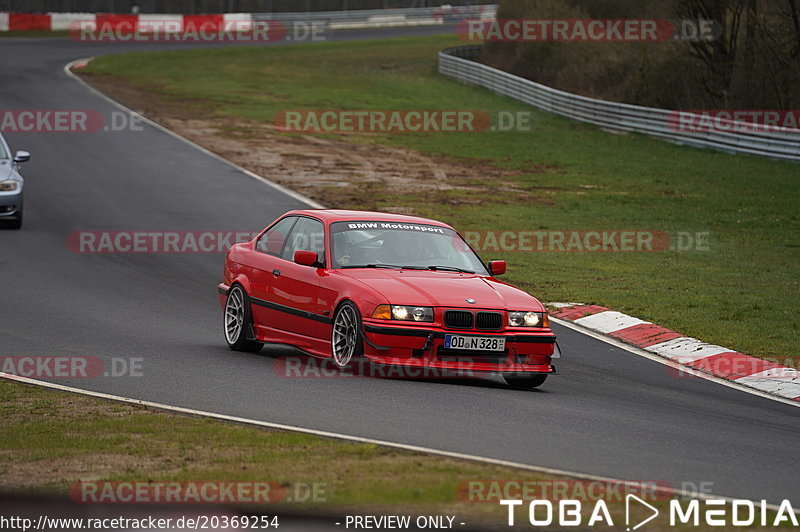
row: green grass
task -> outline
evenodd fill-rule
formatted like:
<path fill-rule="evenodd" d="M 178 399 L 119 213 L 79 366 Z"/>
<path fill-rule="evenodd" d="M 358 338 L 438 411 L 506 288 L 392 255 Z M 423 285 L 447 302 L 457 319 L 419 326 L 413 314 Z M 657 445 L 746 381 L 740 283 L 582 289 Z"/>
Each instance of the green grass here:
<path fill-rule="evenodd" d="M 496 502 L 502 491 L 488 491 L 473 499 L 467 489 L 472 481 L 500 487 L 504 481 L 552 492 L 555 483 L 579 498 L 587 495 L 580 490 L 573 491 L 573 481 L 537 473 L 373 445 L 348 442 L 305 434 L 277 431 L 176 414 L 30 386 L 0 379 L 0 416 L 4 424 L 0 436 L 0 496 L 7 494 L 66 498 L 68 493 L 76 497 L 80 490 L 69 490 L 77 481 L 158 483 L 173 482 L 270 483 L 270 494 L 302 495 L 302 502 L 283 500 L 266 505 L 239 503 L 243 511 L 281 516 L 286 514 L 357 515 L 372 514 L 413 515 L 450 515 L 473 528 L 491 530 L 506 526 L 507 510 Z M 625 504 L 612 495 L 604 497 L 616 527 L 625 520 Z M 713 530 L 702 523 L 699 528 L 684 524 L 671 529 L 665 523 L 650 525 L 652 530 L 702 531 Z M 515 510 L 517 528 L 529 530 L 527 503 Z M 635 506 L 631 512 L 633 523 L 649 517 L 649 510 Z M 590 496 L 584 503 L 584 524 L 595 502 Z M 666 516 L 668 502 L 660 498 L 652 503 Z M 584 483 L 586 493 L 595 493 Z M 520 491 L 510 491 L 511 496 L 519 496 Z"/>
<path fill-rule="evenodd" d="M 297 433 L 268 430 L 226 423 L 204 418 L 192 418 L 131 405 L 121 404 L 28 386 L 0 379 L 0 413 L 4 427 L 0 434 L 0 453 L 4 465 L 0 470 L 0 493 L 66 495 L 68 487 L 79 480 L 162 482 L 173 481 L 205 481 L 276 482 L 289 486 L 323 484 L 315 507 L 385 506 L 431 508 L 454 504 L 474 516 L 491 515 L 492 508 L 458 500 L 457 487 L 464 480 L 503 478 L 538 480 L 550 478 L 539 474 L 365 444 L 353 443 Z"/>
<path fill-rule="evenodd" d="M 346 136 L 350 141 L 402 146 L 475 165 L 475 174 L 466 184 L 484 181 L 479 169 L 486 164 L 502 169 L 522 195 L 487 182 L 484 191 L 454 190 L 418 197 L 377 190 L 333 202 L 327 206 L 378 208 L 405 204 L 420 214 L 447 221 L 462 231 L 509 230 L 618 230 L 711 232 L 711 251 L 643 253 L 483 253 L 485 259 L 503 258 L 511 261 L 507 279 L 546 301 L 575 301 L 604 305 L 702 339 L 761 357 L 795 356 L 800 318 L 795 309 L 800 283 L 800 165 L 676 146 L 637 135 L 616 135 L 540 112 L 537 127 L 531 132 Z M 436 71 L 437 51 L 460 41 L 448 36 L 363 42 L 341 42 L 279 47 L 250 47 L 118 55 L 99 58 L 85 72 L 122 81 L 171 106 L 174 113 L 252 123 L 271 121 L 275 111 L 303 109 L 448 109 L 523 110 L 528 106 L 442 77 Z"/>

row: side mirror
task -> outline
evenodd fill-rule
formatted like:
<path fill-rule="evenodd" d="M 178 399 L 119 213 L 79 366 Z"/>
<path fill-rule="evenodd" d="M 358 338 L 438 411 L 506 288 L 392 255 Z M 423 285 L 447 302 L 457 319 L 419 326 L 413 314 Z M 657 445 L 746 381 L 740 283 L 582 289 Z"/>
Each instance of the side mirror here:
<path fill-rule="evenodd" d="M 307 266 L 312 266 L 318 263 L 318 256 L 317 252 L 301 250 L 297 250 L 294 254 L 294 261 L 295 263 Z"/>
<path fill-rule="evenodd" d="M 17 151 L 14 157 L 14 162 L 17 163 L 23 163 L 29 161 L 31 157 L 30 153 L 26 151 Z"/>
<path fill-rule="evenodd" d="M 494 261 L 490 261 L 488 265 L 490 273 L 494 276 L 504 274 L 506 271 L 506 265 L 507 267 L 506 261 L 502 260 L 496 260 Z"/>

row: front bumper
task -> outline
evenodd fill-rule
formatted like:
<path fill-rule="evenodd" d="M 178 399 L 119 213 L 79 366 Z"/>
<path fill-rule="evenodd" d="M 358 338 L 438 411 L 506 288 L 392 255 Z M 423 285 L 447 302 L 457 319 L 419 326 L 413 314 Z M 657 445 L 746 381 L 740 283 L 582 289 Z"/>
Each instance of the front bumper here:
<path fill-rule="evenodd" d="M 15 217 L 20 213 L 23 203 L 23 195 L 21 187 L 19 190 L 12 192 L 4 192 L 0 193 L 0 218 Z"/>
<path fill-rule="evenodd" d="M 556 373 L 552 361 L 558 355 L 555 349 L 555 336 L 549 328 L 533 331 L 457 331 L 433 326 L 429 327 L 388 325 L 386 320 L 370 320 L 364 319 L 365 354 L 370 360 L 385 364 L 447 370 L 504 373 Z M 505 337 L 505 351 L 472 351 L 444 349 L 445 334 L 454 334 L 462 336 Z"/>

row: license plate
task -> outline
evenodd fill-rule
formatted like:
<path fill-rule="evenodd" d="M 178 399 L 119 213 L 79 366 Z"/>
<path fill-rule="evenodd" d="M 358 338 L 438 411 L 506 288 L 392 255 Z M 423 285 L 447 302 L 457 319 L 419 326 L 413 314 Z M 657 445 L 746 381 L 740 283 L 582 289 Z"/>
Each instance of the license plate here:
<path fill-rule="evenodd" d="M 477 351 L 503 351 L 505 348 L 505 337 L 487 337 L 465 336 L 446 334 L 445 336 L 444 349 L 453 349 Z"/>

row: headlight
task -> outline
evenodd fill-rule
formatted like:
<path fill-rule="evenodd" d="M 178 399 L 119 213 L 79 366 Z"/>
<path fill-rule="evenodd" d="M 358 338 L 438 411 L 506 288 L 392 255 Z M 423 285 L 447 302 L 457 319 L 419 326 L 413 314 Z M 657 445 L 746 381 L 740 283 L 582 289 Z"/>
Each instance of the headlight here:
<path fill-rule="evenodd" d="M 19 182 L 12 180 L 8 180 L 0 182 L 0 192 L 8 192 L 17 190 L 19 187 Z"/>
<path fill-rule="evenodd" d="M 391 308 L 392 314 L 392 318 L 396 320 L 423 322 L 433 322 L 433 308 L 429 307 L 422 307 L 402 306 L 392 305 Z"/>
<path fill-rule="evenodd" d="M 508 312 L 508 323 L 510 327 L 545 327 L 549 325 L 546 316 L 542 313 L 537 312 L 515 311 Z"/>
<path fill-rule="evenodd" d="M 433 322 L 433 307 L 410 306 L 387 305 L 379 305 L 372 314 L 372 318 L 383 319 L 391 319 L 400 321 Z"/>

